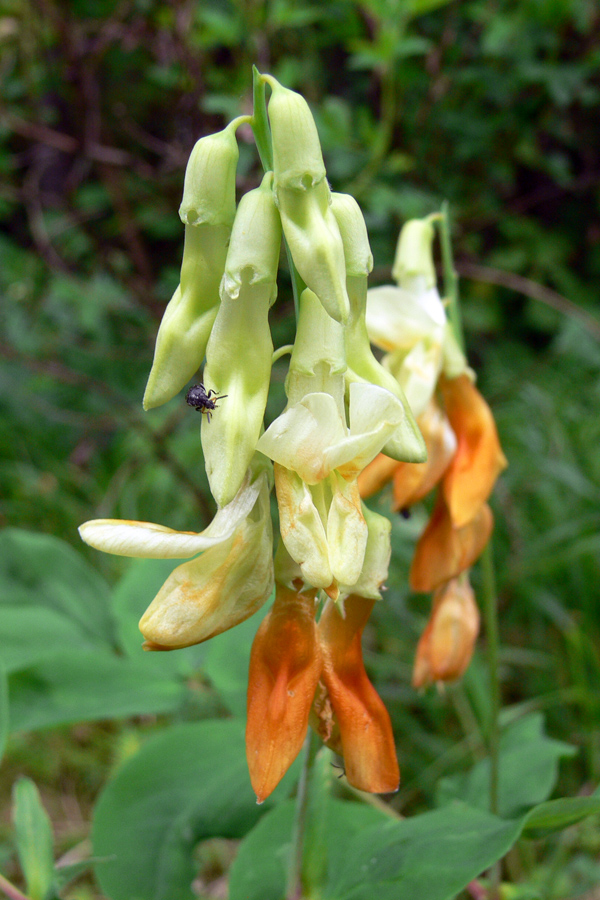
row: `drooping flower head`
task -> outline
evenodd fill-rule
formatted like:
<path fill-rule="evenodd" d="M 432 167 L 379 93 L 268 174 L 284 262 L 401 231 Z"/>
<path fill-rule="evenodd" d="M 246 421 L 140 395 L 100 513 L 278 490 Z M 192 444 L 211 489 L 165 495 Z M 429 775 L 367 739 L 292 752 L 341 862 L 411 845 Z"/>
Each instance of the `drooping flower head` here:
<path fill-rule="evenodd" d="M 415 686 L 458 678 L 465 670 L 472 652 L 479 622 L 466 574 L 486 546 L 493 529 L 493 516 L 487 503 L 497 478 L 506 465 L 492 413 L 474 383 L 474 375 L 456 341 L 437 290 L 431 247 L 434 232 L 431 219 L 409 221 L 401 231 L 393 271 L 398 286 L 385 286 L 368 291 L 366 323 L 372 341 L 387 352 L 382 361 L 403 388 L 421 427 L 428 454 L 426 462 L 397 462 L 381 453 L 358 477 L 362 497 L 369 497 L 389 481 L 393 482 L 392 509 L 404 511 L 437 487 L 437 495 L 431 517 L 417 544 L 410 572 L 410 584 L 415 591 L 435 592 L 433 613 L 419 645 L 414 678 Z"/>
<path fill-rule="evenodd" d="M 81 525 L 81 538 L 97 549 L 126 556 L 181 559 L 139 621 L 146 650 L 168 651 L 203 642 L 248 618 L 275 594 L 274 603 L 258 630 L 252 650 L 248 692 L 247 754 L 252 784 L 260 802 L 271 793 L 300 750 L 310 718 L 325 738 L 321 704 L 326 697 L 351 784 L 371 792 L 396 790 L 399 776 L 389 715 L 364 671 L 361 648 L 362 631 L 386 578 L 391 549 L 389 520 L 367 509 L 361 500 L 357 478 L 382 450 L 399 462 L 424 463 L 426 446 L 396 373 L 380 364 L 371 351 L 365 323 L 367 286 L 372 257 L 362 213 L 351 197 L 330 192 L 315 122 L 304 98 L 265 75 L 271 90 L 269 105 L 273 166 L 259 185 L 236 202 L 237 126 L 255 120 L 241 116 L 219 133 L 198 140 L 187 167 L 180 215 L 186 228 L 181 283 L 163 315 L 144 401 L 147 410 L 167 402 L 183 389 L 206 359 L 199 396 L 215 391 L 221 402 L 202 420 L 201 437 L 206 473 L 218 512 L 201 533 L 177 531 L 147 522 L 96 519 Z M 287 405 L 266 429 L 264 424 L 274 351 L 268 315 L 277 295 L 277 271 L 283 234 L 294 266 L 307 287 L 299 298 L 297 330 L 286 381 Z M 270 495 L 275 485 L 281 535 L 274 566 Z"/>

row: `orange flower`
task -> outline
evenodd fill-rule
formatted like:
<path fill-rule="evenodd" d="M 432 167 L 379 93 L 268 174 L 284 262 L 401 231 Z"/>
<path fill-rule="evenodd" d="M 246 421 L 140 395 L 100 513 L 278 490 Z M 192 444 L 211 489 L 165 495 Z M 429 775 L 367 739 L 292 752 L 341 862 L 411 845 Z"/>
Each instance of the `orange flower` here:
<path fill-rule="evenodd" d="M 322 667 L 322 661 L 315 620 L 315 590 L 300 594 L 277 583 L 275 603 L 258 630 L 253 643 L 250 662 L 247 707 L 246 750 L 252 786 L 260 804 L 272 792 L 300 751 L 307 731 L 309 714 Z"/>
<path fill-rule="evenodd" d="M 501 449 L 494 418 L 488 405 L 467 375 L 453 379 L 441 378 L 440 383 L 446 413 L 458 442 L 457 450 L 444 476 L 443 490 L 453 523 L 459 529 L 475 518 L 481 507 L 489 497 L 499 474 L 508 464 Z"/>
<path fill-rule="evenodd" d="M 391 723 L 386 708 L 368 678 L 363 663 L 361 643 L 362 632 L 375 602 L 355 595 L 349 595 L 345 601 L 345 616 L 341 614 L 337 605 L 328 602 L 319 622 L 318 630 L 323 656 L 322 684 L 327 694 L 327 699 L 321 691 L 317 713 L 319 720 L 317 729 L 322 737 L 343 755 L 346 775 L 350 784 L 361 790 L 376 793 L 396 792 L 399 784 L 399 771 Z"/>
<path fill-rule="evenodd" d="M 473 518 L 460 528 L 454 526 L 443 492 L 439 490 L 434 509 L 430 519 L 416 546 L 409 577 L 411 586 L 415 591 L 424 592 L 432 591 L 470 567 L 480 555 L 490 538 L 493 528 L 493 515 L 488 505 L 483 503 Z"/>
<path fill-rule="evenodd" d="M 478 633 L 480 618 L 473 592 L 466 575 L 459 579 L 453 579 L 440 587 L 435 591 L 432 614 L 418 644 L 412 682 L 415 688 L 424 687 L 436 681 L 452 681 L 457 679 L 464 673 L 470 662 Z"/>

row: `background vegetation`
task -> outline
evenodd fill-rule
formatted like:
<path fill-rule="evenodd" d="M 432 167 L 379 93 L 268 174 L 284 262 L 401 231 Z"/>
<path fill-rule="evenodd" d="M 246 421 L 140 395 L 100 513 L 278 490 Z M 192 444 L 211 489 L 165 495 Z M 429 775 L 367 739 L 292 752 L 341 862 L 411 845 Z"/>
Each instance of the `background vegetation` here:
<path fill-rule="evenodd" d="M 191 652 L 150 672 L 138 659 L 135 613 L 149 601 L 165 567 L 132 568 L 131 562 L 95 553 L 80 543 L 76 528 L 85 519 L 108 516 L 156 521 L 198 531 L 213 513 L 200 454 L 198 417 L 179 398 L 148 415 L 140 409 L 158 321 L 178 281 L 183 231 L 177 215 L 185 163 L 195 140 L 251 106 L 251 64 L 305 94 L 315 112 L 332 188 L 355 194 L 365 212 L 376 263 L 372 284 L 387 282 L 400 224 L 450 202 L 469 356 L 496 416 L 509 467 L 495 492 L 495 554 L 501 614 L 501 668 L 504 724 L 529 713 L 544 712 L 546 733 L 574 750 L 556 751 L 552 783 L 561 797 L 591 793 L 600 776 L 600 417 L 599 286 L 600 276 L 600 12 L 594 0 L 313 0 L 183 0 L 3 0 L 0 6 L 0 293 L 0 523 L 7 528 L 0 541 L 1 653 L 5 653 L 13 730 L 0 782 L 0 870 L 20 885 L 10 818 L 10 790 L 17 775 L 26 774 L 38 784 L 55 829 L 56 854 L 87 852 L 92 806 L 111 772 L 156 730 L 242 709 L 246 638 Z M 483 634 L 481 650 L 460 687 L 418 695 L 410 686 L 411 661 L 430 601 L 408 594 L 406 579 L 413 538 L 423 524 L 425 511 L 393 524 L 397 538 L 387 600 L 377 608 L 367 639 L 367 665 L 391 713 L 404 777 L 393 807 L 407 815 L 434 807 L 443 792 L 461 792 L 452 778 L 482 757 L 490 713 Z M 513 883 L 512 897 L 590 897 L 600 878 L 598 822 L 591 818 L 570 832 L 510 851 L 505 877 Z M 199 895 L 219 896 L 236 844 L 224 841 L 204 845 L 197 859 Z M 251 137 L 240 130 L 239 188 L 246 191 L 261 179 Z M 94 651 L 107 699 L 91 680 L 85 698 L 68 699 L 68 686 L 82 681 L 81 654 Z M 293 307 L 284 283 L 273 315 L 275 341 L 283 345 L 293 332 Z M 67 607 L 78 624 L 68 632 L 46 613 Z M 100 897 L 89 877 L 66 896 Z M 281 408 L 283 368 L 268 415 Z M 22 656 L 23 634 L 39 636 Z M 23 608 L 13 621 L 15 595 Z"/>

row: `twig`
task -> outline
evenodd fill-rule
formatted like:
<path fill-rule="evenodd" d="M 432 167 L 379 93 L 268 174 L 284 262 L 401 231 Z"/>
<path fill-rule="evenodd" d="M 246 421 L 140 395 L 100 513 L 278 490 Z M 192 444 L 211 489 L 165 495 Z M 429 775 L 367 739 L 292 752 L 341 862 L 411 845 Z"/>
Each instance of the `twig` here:
<path fill-rule="evenodd" d="M 514 273 L 465 261 L 455 264 L 459 274 L 469 279 L 502 286 L 541 302 L 567 316 L 577 320 L 598 340 L 600 340 L 600 321 L 588 313 L 576 304 L 557 292 L 534 281 Z"/>

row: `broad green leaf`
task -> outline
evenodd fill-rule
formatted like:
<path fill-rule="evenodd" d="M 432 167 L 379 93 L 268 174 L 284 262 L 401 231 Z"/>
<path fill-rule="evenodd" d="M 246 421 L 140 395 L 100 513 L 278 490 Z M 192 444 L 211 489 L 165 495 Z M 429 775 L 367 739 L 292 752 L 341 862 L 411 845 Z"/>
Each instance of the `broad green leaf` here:
<path fill-rule="evenodd" d="M 509 819 L 521 814 L 527 808 L 546 800 L 554 788 L 558 775 L 558 763 L 561 758 L 575 755 L 576 749 L 567 744 L 550 738 L 543 733 L 543 716 L 537 713 L 517 721 L 505 731 L 500 741 L 499 765 L 498 804 L 499 816 Z M 486 809 L 489 805 L 490 764 L 487 758 L 476 764 L 468 773 L 441 779 L 438 790 L 438 802 L 442 803 L 459 798 L 472 807 Z"/>
<path fill-rule="evenodd" d="M 118 657 L 105 650 L 58 651 L 33 665 L 13 673 L 9 678 L 11 705 L 11 731 L 30 730 L 72 722 L 172 712 L 181 705 L 185 697 L 185 686 L 182 682 L 152 670 L 143 658 L 138 662 Z"/>
<path fill-rule="evenodd" d="M 36 786 L 29 778 L 20 778 L 13 787 L 13 818 L 17 851 L 21 868 L 25 879 L 27 893 L 31 900 L 43 900 L 50 889 L 54 880 L 53 836 L 50 820 L 43 806 Z"/>
<path fill-rule="evenodd" d="M 8 683 L 5 664 L 2 657 L 0 657 L 0 763 L 3 757 L 10 729 L 9 708 L 9 698 Z"/>
<path fill-rule="evenodd" d="M 434 900 L 452 900 L 467 884 L 504 855 L 520 834 L 521 820 L 505 821 L 482 811 L 471 808 L 461 803 L 455 803 L 438 810 L 398 822 L 386 822 L 363 831 L 345 844 L 343 858 L 335 868 L 323 896 L 329 900 L 396 900 L 400 897 Z"/>
<path fill-rule="evenodd" d="M 242 842 L 230 871 L 229 884 L 230 900 L 281 900 L 285 893 L 287 873 L 295 814 L 295 801 L 289 801 L 280 805 L 263 817 Z M 325 849 L 330 874 L 343 868 L 349 840 L 387 819 L 383 813 L 361 803 L 330 800 L 327 810 L 325 833 L 326 839 Z"/>
<path fill-rule="evenodd" d="M 75 622 L 90 639 L 111 642 L 113 630 L 109 609 L 109 589 L 102 577 L 67 543 L 49 535 L 35 533 L 7 527 L 0 535 L 0 605 L 43 606 L 61 614 Z"/>
<path fill-rule="evenodd" d="M 561 798 L 543 803 L 532 809 L 526 816 L 523 831 L 524 836 L 537 838 L 552 832 L 561 830 L 580 821 L 590 815 L 600 813 L 600 796 L 597 792 L 594 796 L 567 798 Z"/>
<path fill-rule="evenodd" d="M 149 740 L 135 756 L 127 761 L 104 790 L 95 809 L 93 829 L 93 854 L 106 860 L 96 864 L 97 877 L 104 893 L 113 900 L 193 900 L 191 885 L 195 874 L 192 851 L 197 841 L 216 836 L 238 838 L 244 835 L 259 817 L 263 808 L 259 808 L 250 786 L 246 765 L 243 723 L 237 720 L 219 720 L 177 726 Z"/>
<path fill-rule="evenodd" d="M 45 657 L 55 655 L 58 647 L 64 653 L 79 649 L 103 646 L 86 631 L 82 630 L 80 624 L 53 609 L 41 606 L 3 606 L 0 612 L 0 638 L 3 658 L 8 673 L 28 666 Z"/>

